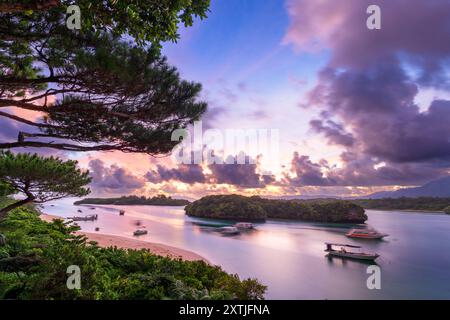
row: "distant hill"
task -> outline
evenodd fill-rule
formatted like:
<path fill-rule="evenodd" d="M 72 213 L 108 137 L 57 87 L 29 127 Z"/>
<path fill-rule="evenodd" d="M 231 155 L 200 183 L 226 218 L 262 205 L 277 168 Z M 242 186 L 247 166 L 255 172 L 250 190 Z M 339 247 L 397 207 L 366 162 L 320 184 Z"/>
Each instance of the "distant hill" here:
<path fill-rule="evenodd" d="M 450 215 L 450 198 L 436 197 L 403 197 L 399 198 L 365 199 L 358 199 L 352 200 L 352 202 L 361 206 L 366 209 L 385 210 L 419 211 L 428 212 L 444 212 Z"/>
<path fill-rule="evenodd" d="M 148 205 L 171 206 L 184 206 L 190 203 L 188 200 L 180 199 L 174 199 L 163 195 L 159 195 L 151 198 L 132 196 L 123 196 L 119 198 L 88 198 L 78 201 L 74 202 L 74 205 L 81 205 L 85 204 L 98 205 Z"/>
<path fill-rule="evenodd" d="M 413 188 L 408 188 L 402 189 L 395 191 L 387 191 L 375 193 L 361 198 L 379 199 L 388 198 L 396 198 L 407 197 L 411 198 L 418 197 L 430 197 L 445 198 L 450 197 L 450 176 L 442 178 L 430 182 L 422 186 Z"/>
<path fill-rule="evenodd" d="M 265 197 L 268 199 L 281 200 L 295 200 L 300 199 L 298 200 L 318 199 L 343 199 L 343 197 L 336 195 L 284 195 L 280 196 L 269 196 Z"/>

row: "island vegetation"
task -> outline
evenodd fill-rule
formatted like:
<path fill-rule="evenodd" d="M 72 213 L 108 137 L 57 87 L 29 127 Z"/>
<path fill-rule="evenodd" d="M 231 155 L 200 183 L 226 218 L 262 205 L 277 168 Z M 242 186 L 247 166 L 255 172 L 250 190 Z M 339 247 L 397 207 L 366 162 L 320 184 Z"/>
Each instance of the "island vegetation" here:
<path fill-rule="evenodd" d="M 386 210 L 425 211 L 442 211 L 450 215 L 450 198 L 428 197 L 416 197 L 414 198 L 402 197 L 400 198 L 394 198 L 372 199 L 363 199 L 353 200 L 353 202 L 367 209 Z"/>
<path fill-rule="evenodd" d="M 239 195 L 214 195 L 204 197 L 186 206 L 185 211 L 188 216 L 205 218 L 253 221 L 271 219 L 283 219 L 320 222 L 347 223 L 361 223 L 366 222 L 367 218 L 362 207 L 349 201 L 344 200 L 328 199 L 302 200 L 279 200 L 267 199 L 256 196 L 251 197 L 247 197 Z"/>
<path fill-rule="evenodd" d="M 124 196 L 117 198 L 88 198 L 78 201 L 73 204 L 78 205 L 91 204 L 94 205 L 144 205 L 167 206 L 184 206 L 190 203 L 188 200 L 182 199 L 173 199 L 172 197 L 163 195 L 159 195 L 148 198 L 144 196 Z"/>
<path fill-rule="evenodd" d="M 115 248 L 101 248 L 92 242 L 87 242 L 85 236 L 74 234 L 79 228 L 59 220 L 49 223 L 41 220 L 32 205 L 14 209 L 0 224 L 0 273 L 0 299 L 61 299 L 65 300 L 82 299 L 210 299 L 263 299 L 266 287 L 254 279 L 241 280 L 237 275 L 228 274 L 219 267 L 209 265 L 202 261 L 182 261 L 154 255 L 145 250 L 127 250 Z M 68 275 L 65 270 L 72 265 L 78 266 L 82 272 L 81 289 L 70 290 L 67 286 Z M 4 206 L 12 201 L 2 197 L 0 204 Z"/>

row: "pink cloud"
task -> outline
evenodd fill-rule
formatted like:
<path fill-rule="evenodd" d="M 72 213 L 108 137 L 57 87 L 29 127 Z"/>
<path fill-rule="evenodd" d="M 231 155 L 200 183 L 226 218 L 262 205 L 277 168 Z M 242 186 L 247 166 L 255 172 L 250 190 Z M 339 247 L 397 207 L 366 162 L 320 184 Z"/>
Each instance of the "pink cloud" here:
<path fill-rule="evenodd" d="M 287 7 L 291 22 L 284 39 L 284 43 L 293 45 L 299 51 L 312 51 L 327 48 L 333 50 L 331 66 L 355 66 L 368 63 L 385 55 L 389 55 L 393 52 L 406 53 L 415 57 L 425 54 L 440 60 L 443 54 L 450 55 L 450 43 L 448 39 L 448 31 L 450 27 L 450 6 L 447 0 L 436 0 L 430 1 L 413 0 L 288 0 Z M 372 4 L 379 5 L 381 9 L 382 30 L 369 30 L 366 26 L 367 15 L 367 7 Z"/>

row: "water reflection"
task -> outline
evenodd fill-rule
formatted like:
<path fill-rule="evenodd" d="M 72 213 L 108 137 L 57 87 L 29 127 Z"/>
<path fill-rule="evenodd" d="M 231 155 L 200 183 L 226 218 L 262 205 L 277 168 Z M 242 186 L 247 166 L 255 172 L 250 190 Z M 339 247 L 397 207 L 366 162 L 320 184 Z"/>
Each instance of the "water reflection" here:
<path fill-rule="evenodd" d="M 269 287 L 267 298 L 306 299 L 381 299 L 400 298 L 404 299 L 419 298 L 450 299 L 450 224 L 450 215 L 407 214 L 396 212 L 367 211 L 369 218 L 367 225 L 352 225 L 275 221 L 255 225 L 255 231 L 242 232 L 238 235 L 225 236 L 218 231 L 220 227 L 233 225 L 232 221 L 209 220 L 186 217 L 182 207 L 122 206 L 96 206 L 95 213 L 99 216 L 97 222 L 78 222 L 82 229 L 91 232 L 97 227 L 104 233 L 118 235 L 132 238 L 136 229 L 135 220 L 141 221 L 139 228 L 145 226 L 149 234 L 139 237 L 140 240 L 163 243 L 193 251 L 202 255 L 212 262 L 220 265 L 228 272 L 237 273 L 242 277 L 256 277 Z M 380 256 L 377 261 L 382 270 L 382 290 L 368 290 L 366 286 L 368 263 L 326 257 L 324 242 L 344 243 L 362 246 L 366 252 L 377 252 Z M 354 227 L 369 227 L 391 235 L 381 241 L 375 241 L 347 238 L 344 234 Z M 54 203 L 54 207 L 46 206 L 45 212 L 65 217 L 76 215 L 77 207 L 60 201 Z M 126 211 L 124 217 L 117 214 L 121 209 Z M 87 209 L 82 209 L 85 214 L 92 213 Z"/>

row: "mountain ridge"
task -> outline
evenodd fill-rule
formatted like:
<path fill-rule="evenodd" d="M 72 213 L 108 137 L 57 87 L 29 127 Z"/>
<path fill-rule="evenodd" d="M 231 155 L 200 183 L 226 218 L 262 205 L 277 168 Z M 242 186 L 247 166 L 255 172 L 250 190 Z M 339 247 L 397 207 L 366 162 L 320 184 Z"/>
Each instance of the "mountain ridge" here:
<path fill-rule="evenodd" d="M 374 193 L 370 195 L 359 198 L 370 199 L 397 198 L 406 197 L 430 197 L 443 198 L 450 197 L 450 176 L 440 178 L 429 182 L 419 187 L 405 188 L 394 191 L 385 191 Z"/>

